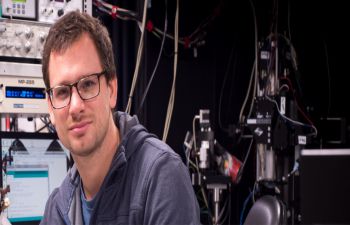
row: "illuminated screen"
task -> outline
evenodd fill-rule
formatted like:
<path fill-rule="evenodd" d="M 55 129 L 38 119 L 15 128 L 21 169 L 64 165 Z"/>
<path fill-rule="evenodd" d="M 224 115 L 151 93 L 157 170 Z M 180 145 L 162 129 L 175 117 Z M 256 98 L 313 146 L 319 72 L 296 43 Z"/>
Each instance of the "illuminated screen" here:
<path fill-rule="evenodd" d="M 46 202 L 51 192 L 62 183 L 67 173 L 68 166 L 67 161 L 67 151 L 58 139 L 56 135 L 51 133 L 38 133 L 6 132 L 0 132 L 0 142 L 1 158 L 11 155 L 13 161 L 3 164 L 5 167 L 1 177 L 3 186 L 10 185 L 10 191 L 7 195 L 11 202 L 10 206 L 4 211 L 12 225 L 38 225 L 43 215 Z"/>
<path fill-rule="evenodd" d="M 6 176 L 6 182 L 10 187 L 10 191 L 7 196 L 11 199 L 11 206 L 7 210 L 7 215 L 10 222 L 14 222 L 35 221 L 42 219 L 44 208 L 49 195 L 49 171 L 47 165 L 21 165 L 19 166 L 8 166 Z"/>
<path fill-rule="evenodd" d="M 26 0 L 12 0 L 12 2 L 17 3 L 26 3 Z"/>
<path fill-rule="evenodd" d="M 9 98 L 13 98 L 38 99 L 45 99 L 45 90 L 44 88 L 40 88 L 22 87 L 18 87 L 6 86 L 6 97 Z"/>

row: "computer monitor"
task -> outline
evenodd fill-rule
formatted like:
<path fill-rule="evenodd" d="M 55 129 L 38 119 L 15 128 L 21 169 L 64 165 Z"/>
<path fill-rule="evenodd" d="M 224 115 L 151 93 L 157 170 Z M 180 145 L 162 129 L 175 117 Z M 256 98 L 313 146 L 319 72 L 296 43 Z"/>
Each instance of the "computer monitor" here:
<path fill-rule="evenodd" d="M 305 149 L 307 150 L 302 150 L 300 158 L 300 201 L 301 223 L 304 224 L 350 224 L 350 149 Z"/>
<path fill-rule="evenodd" d="M 10 184 L 10 192 L 6 194 L 10 201 L 10 206 L 6 209 L 5 214 L 13 225 L 26 224 L 39 224 L 44 212 L 46 202 L 51 192 L 60 185 L 67 173 L 68 167 L 68 152 L 60 142 L 55 134 L 45 133 L 0 132 L 0 137 L 1 159 L 12 158 L 12 162 L 6 161 L 2 161 L 3 169 L 1 183 L 3 187 Z"/>

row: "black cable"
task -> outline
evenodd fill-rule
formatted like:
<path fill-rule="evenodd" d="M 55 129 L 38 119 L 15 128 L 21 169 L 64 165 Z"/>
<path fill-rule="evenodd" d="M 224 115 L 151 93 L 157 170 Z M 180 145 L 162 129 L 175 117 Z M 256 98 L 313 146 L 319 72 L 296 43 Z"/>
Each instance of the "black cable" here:
<path fill-rule="evenodd" d="M 40 132 L 42 130 L 47 127 L 48 129 L 51 133 L 55 133 L 55 129 L 52 124 L 50 120 L 46 117 L 42 118 L 41 116 L 40 120 L 44 123 L 44 126 L 40 128 L 36 131 L 36 133 Z"/>
<path fill-rule="evenodd" d="M 48 127 L 48 124 L 46 124 L 40 128 L 34 132 L 38 133 L 47 127 Z"/>
<path fill-rule="evenodd" d="M 165 0 L 165 15 L 164 26 L 164 30 L 161 45 L 157 60 L 154 68 L 150 79 L 148 83 L 145 91 L 142 98 L 140 105 L 138 109 L 137 115 L 139 115 L 144 103 L 150 87 L 154 78 L 156 72 L 158 67 L 163 50 L 166 36 L 167 30 L 167 25 L 168 21 L 167 16 L 167 0 Z"/>
<path fill-rule="evenodd" d="M 225 202 L 223 207 L 222 207 L 218 220 L 218 224 L 224 224 L 225 220 L 226 221 L 230 214 L 230 204 L 231 192 L 229 189 L 228 197 Z M 221 218 L 223 213 L 225 213 L 225 216 L 222 218 Z M 230 224 L 229 222 L 228 224 Z"/>

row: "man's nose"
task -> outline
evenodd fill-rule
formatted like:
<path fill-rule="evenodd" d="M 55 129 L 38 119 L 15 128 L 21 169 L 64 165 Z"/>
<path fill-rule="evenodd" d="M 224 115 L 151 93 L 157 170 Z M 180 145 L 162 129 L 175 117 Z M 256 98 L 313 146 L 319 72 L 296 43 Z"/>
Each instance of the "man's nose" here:
<path fill-rule="evenodd" d="M 76 114 L 81 112 L 84 108 L 84 100 L 82 99 L 81 98 L 78 92 L 76 87 L 73 87 L 72 89 L 70 105 L 70 113 L 72 114 Z"/>

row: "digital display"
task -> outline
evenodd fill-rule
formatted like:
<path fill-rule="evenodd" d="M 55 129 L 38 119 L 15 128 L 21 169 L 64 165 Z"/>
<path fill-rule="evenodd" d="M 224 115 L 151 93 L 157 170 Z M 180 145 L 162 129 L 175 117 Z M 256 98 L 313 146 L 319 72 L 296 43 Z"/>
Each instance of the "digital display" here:
<path fill-rule="evenodd" d="M 45 90 L 44 88 L 40 88 L 22 87 L 15 87 L 7 86 L 6 89 L 6 97 L 9 98 L 13 98 L 38 99 L 45 99 Z"/>
<path fill-rule="evenodd" d="M 26 0 L 12 0 L 12 2 L 17 3 L 26 3 Z"/>

